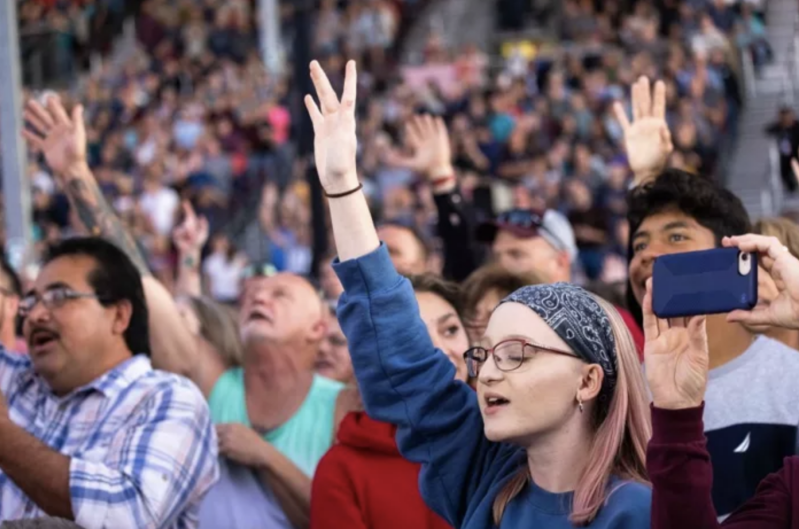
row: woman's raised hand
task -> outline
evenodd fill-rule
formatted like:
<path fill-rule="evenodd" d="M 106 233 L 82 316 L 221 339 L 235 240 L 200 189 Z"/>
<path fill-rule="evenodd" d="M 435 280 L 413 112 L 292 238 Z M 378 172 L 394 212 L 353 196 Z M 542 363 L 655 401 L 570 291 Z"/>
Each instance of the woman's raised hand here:
<path fill-rule="evenodd" d="M 709 364 L 709 356 L 705 317 L 675 318 L 667 321 L 657 318 L 652 308 L 651 278 L 647 284 L 647 291 L 642 305 L 645 340 L 645 353 L 646 374 L 655 407 L 666 409 L 678 409 L 698 407 L 703 402 L 707 383 Z"/>
<path fill-rule="evenodd" d="M 310 66 L 310 72 L 320 103 L 319 107 L 310 95 L 305 97 L 305 103 L 312 121 L 315 135 L 315 159 L 320 182 L 326 193 L 330 198 L 329 203 L 333 231 L 339 258 L 343 261 L 359 258 L 379 248 L 379 242 L 366 198 L 362 191 L 358 191 L 359 183 L 356 162 L 356 151 L 357 147 L 355 109 L 356 105 L 357 75 L 355 63 L 351 61 L 347 62 L 343 93 L 340 101 L 318 62 L 313 61 Z"/>
<path fill-rule="evenodd" d="M 356 164 L 356 151 L 357 147 L 355 111 L 356 107 L 357 75 L 355 61 L 347 62 L 343 93 L 340 100 L 336 94 L 327 76 L 317 61 L 310 63 L 310 72 L 320 105 L 318 106 L 311 95 L 306 95 L 304 101 L 311 118 L 315 135 L 314 149 L 316 165 L 321 184 L 327 194 L 342 194 L 355 188 L 359 185 Z"/>

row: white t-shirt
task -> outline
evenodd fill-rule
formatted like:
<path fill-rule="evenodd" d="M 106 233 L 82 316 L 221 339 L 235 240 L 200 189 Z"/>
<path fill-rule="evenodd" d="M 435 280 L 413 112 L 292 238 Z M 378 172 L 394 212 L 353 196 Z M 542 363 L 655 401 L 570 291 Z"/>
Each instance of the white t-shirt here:
<path fill-rule="evenodd" d="M 145 192 L 141 195 L 140 202 L 140 206 L 152 223 L 154 228 L 159 235 L 164 236 L 170 236 L 175 220 L 175 213 L 179 205 L 180 200 L 177 192 L 170 188 L 162 187 L 158 190 L 153 192 Z"/>
<path fill-rule="evenodd" d="M 203 272 L 207 276 L 209 283 L 209 288 L 211 295 L 215 300 L 224 301 L 229 301 L 237 299 L 240 293 L 240 279 L 245 264 L 243 258 L 237 257 L 229 261 L 224 254 L 212 254 L 205 261 L 203 265 Z"/>

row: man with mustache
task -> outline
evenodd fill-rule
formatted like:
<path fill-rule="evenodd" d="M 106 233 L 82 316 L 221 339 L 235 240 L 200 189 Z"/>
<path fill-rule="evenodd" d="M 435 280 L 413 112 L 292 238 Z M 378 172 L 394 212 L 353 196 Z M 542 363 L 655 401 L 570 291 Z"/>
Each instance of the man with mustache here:
<path fill-rule="evenodd" d="M 203 528 L 250 526 L 285 527 L 307 525 L 310 502 L 311 477 L 318 461 L 332 444 L 337 398 L 343 384 L 314 375 L 314 364 L 320 343 L 325 335 L 324 305 L 312 285 L 297 275 L 263 273 L 246 280 L 239 321 L 244 349 L 243 367 L 216 371 L 198 370 L 195 342 L 169 292 L 152 276 L 136 243 L 104 198 L 86 162 L 86 138 L 81 106 L 68 115 L 58 99 L 50 97 L 44 109 L 36 100 L 29 103 L 24 116 L 35 132 L 25 131 L 26 137 L 45 154 L 49 166 L 58 176 L 80 221 L 89 232 L 112 241 L 124 251 L 140 271 L 150 317 L 149 324 L 153 362 L 158 368 L 189 377 L 208 400 L 212 419 L 217 425 L 222 478 L 205 499 L 199 516 Z"/>
<path fill-rule="evenodd" d="M 65 241 L 51 249 L 32 289 L 21 298 L 20 309 L 29 355 L 13 355 L 0 350 L 0 519 L 34 518 L 48 515 L 76 521 L 83 528 L 196 527 L 201 499 L 217 479 L 216 444 L 209 411 L 198 389 L 183 377 L 154 370 L 150 366 L 147 312 L 140 275 L 125 254 L 114 245 L 99 238 L 78 238 Z"/>

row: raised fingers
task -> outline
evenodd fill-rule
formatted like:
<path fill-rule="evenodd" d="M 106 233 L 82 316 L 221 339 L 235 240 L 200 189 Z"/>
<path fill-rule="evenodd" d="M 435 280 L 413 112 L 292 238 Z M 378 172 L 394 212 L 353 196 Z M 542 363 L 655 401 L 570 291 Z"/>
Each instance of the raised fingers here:
<path fill-rule="evenodd" d="M 620 124 L 623 130 L 626 134 L 629 129 L 631 125 L 624 106 L 621 101 L 616 101 L 613 105 L 613 109 L 616 119 Z"/>
<path fill-rule="evenodd" d="M 327 76 L 317 61 L 312 61 L 310 67 L 311 78 L 313 82 L 321 107 L 322 112 L 326 115 L 337 111 L 339 106 L 339 101 Z"/>
<path fill-rule="evenodd" d="M 319 109 L 316 103 L 311 95 L 305 95 L 304 101 L 306 108 L 310 116 L 314 130 L 315 132 L 319 132 L 323 123 L 324 123 L 324 118 Z"/>
<path fill-rule="evenodd" d="M 727 247 L 736 247 L 741 250 L 747 252 L 756 252 L 768 255 L 770 258 L 775 260 L 784 254 L 789 253 L 787 248 L 775 237 L 751 234 L 740 236 L 726 237 L 722 240 L 722 244 Z"/>
<path fill-rule="evenodd" d="M 345 108 L 354 112 L 357 95 L 357 70 L 355 61 L 351 60 L 347 62 L 345 73 L 345 78 L 341 103 Z"/>
<path fill-rule="evenodd" d="M 44 144 L 43 139 L 39 136 L 28 130 L 23 130 L 22 133 L 24 137 L 27 141 L 32 149 L 33 150 L 38 152 L 43 150 Z"/>
<path fill-rule="evenodd" d="M 652 116 L 661 119 L 665 119 L 666 111 L 666 89 L 665 84 L 662 80 L 658 80 L 654 86 L 652 106 Z"/>
<path fill-rule="evenodd" d="M 54 119 L 55 124 L 60 125 L 70 125 L 71 121 L 60 99 L 55 96 L 48 97 L 46 102 L 47 108 Z"/>
<path fill-rule="evenodd" d="M 56 125 L 49 112 L 36 100 L 30 100 L 26 106 L 24 113 L 25 120 L 29 122 L 32 127 L 40 134 L 45 134 Z"/>
<path fill-rule="evenodd" d="M 642 303 L 643 323 L 643 328 L 646 339 L 654 339 L 660 336 L 660 330 L 657 317 L 654 315 L 652 307 L 652 300 L 651 277 L 646 284 L 646 292 Z"/>

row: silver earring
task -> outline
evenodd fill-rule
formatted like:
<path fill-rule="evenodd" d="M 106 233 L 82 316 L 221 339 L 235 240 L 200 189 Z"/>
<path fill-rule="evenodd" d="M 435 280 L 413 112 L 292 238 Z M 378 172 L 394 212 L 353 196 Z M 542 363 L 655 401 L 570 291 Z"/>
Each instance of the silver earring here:
<path fill-rule="evenodd" d="M 581 398 L 578 395 L 578 405 L 580 413 L 583 413 L 584 409 L 583 403 Z"/>

